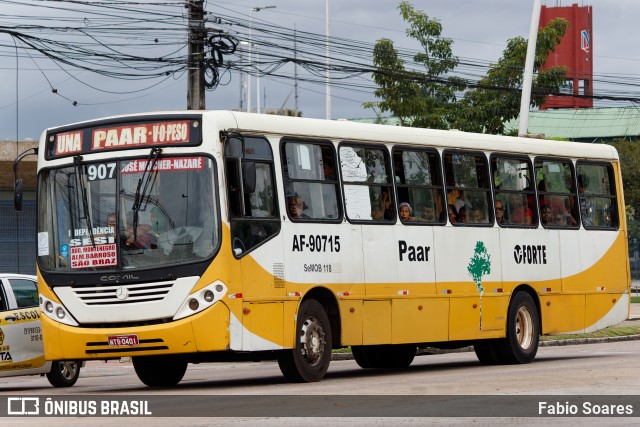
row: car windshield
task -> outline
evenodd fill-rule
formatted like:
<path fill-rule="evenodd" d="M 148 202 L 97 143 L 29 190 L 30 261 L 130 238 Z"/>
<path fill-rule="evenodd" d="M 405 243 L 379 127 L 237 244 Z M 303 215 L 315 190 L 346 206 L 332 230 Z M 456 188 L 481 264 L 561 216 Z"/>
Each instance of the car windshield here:
<path fill-rule="evenodd" d="M 215 203 L 213 161 L 205 156 L 177 157 L 157 156 L 150 165 L 148 157 L 97 163 L 76 163 L 67 167 L 46 170 L 41 173 L 38 206 L 38 256 L 40 268 L 46 271 L 114 271 L 156 267 L 201 261 L 212 256 L 219 242 L 218 229 L 219 217 Z"/>

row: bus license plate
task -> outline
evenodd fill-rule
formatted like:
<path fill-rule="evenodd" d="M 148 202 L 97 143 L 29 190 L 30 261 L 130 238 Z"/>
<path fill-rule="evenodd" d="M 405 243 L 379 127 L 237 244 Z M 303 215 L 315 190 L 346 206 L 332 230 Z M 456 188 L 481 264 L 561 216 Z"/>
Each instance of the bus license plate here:
<path fill-rule="evenodd" d="M 130 335 L 108 336 L 108 343 L 110 347 L 136 346 L 140 345 L 139 344 L 138 336 L 134 334 Z"/>

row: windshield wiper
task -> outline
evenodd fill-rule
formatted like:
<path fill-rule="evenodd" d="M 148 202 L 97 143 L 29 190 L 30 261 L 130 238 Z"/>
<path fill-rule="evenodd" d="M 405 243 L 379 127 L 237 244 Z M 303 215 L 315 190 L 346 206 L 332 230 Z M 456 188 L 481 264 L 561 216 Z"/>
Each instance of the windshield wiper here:
<path fill-rule="evenodd" d="M 81 162 L 83 157 L 78 155 L 74 157 L 74 167 L 76 171 L 76 179 L 78 186 L 81 190 L 83 211 L 84 211 L 84 216 L 88 230 L 89 235 L 92 243 L 92 246 L 96 247 L 90 213 L 88 203 L 87 192 L 85 184 L 84 170 Z"/>
<path fill-rule="evenodd" d="M 161 153 L 161 148 L 157 148 L 153 147 L 151 151 L 146 163 L 145 168 L 141 177 L 138 182 L 132 208 L 133 214 L 133 237 L 134 241 L 137 240 L 137 231 L 139 216 L 139 212 L 142 206 L 142 202 L 146 197 L 148 201 L 147 190 L 151 181 L 152 174 L 151 173 Z M 144 183 L 144 187 L 142 187 L 143 181 Z"/>

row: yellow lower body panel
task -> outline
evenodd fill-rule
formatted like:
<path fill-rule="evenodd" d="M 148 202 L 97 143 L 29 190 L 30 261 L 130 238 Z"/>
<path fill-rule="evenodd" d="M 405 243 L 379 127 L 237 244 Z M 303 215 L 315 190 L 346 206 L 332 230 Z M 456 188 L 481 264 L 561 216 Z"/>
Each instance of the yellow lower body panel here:
<path fill-rule="evenodd" d="M 218 303 L 200 313 L 174 322 L 148 326 L 109 328 L 77 328 L 55 322 L 46 316 L 42 316 L 41 322 L 44 338 L 44 351 L 47 360 L 70 359 L 104 359 L 134 356 L 178 354 L 225 350 L 229 348 L 229 310 L 223 303 Z M 136 335 L 139 345 L 110 347 L 108 341 L 109 336 L 129 336 Z"/>

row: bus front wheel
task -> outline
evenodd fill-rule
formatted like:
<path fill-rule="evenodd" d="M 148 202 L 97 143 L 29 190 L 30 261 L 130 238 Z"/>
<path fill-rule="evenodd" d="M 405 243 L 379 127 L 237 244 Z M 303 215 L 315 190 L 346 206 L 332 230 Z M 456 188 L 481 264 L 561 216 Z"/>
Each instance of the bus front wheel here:
<path fill-rule="evenodd" d="M 53 361 L 51 369 L 46 375 L 48 380 L 53 387 L 70 387 L 75 384 L 79 376 L 82 363 L 78 361 L 63 361 Z"/>
<path fill-rule="evenodd" d="M 179 383 L 182 379 L 186 371 L 188 363 L 185 361 L 173 356 L 140 356 L 132 358 L 133 365 L 138 378 L 146 385 L 150 387 L 173 386 Z"/>
<path fill-rule="evenodd" d="M 278 363 L 282 373 L 289 382 L 317 382 L 323 378 L 328 368 L 331 359 L 332 343 L 332 337 L 329 319 L 323 307 L 318 301 L 310 299 L 303 302 L 298 310 L 296 329 L 296 340 L 294 349 L 282 351 L 278 357 Z"/>

